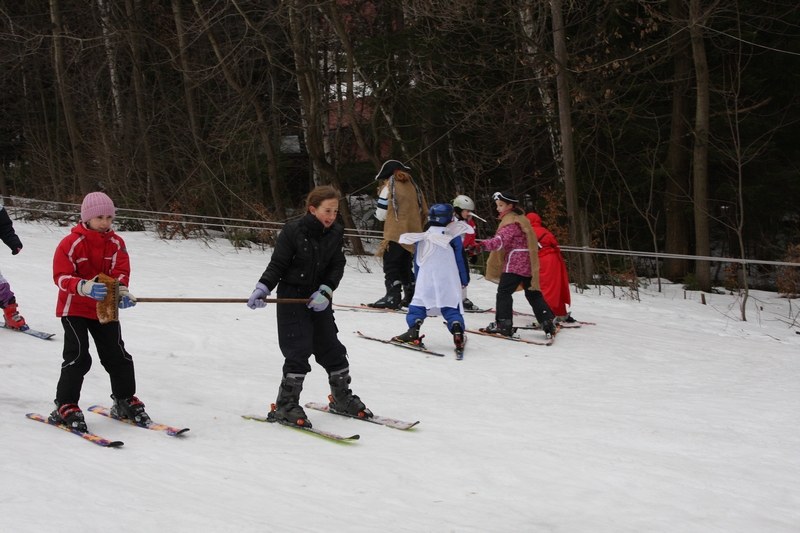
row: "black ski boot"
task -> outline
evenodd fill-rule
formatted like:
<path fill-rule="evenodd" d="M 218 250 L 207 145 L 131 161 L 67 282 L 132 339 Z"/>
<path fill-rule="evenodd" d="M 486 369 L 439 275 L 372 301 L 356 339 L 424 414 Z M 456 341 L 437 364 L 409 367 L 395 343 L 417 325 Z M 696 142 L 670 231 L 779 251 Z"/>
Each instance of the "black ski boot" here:
<path fill-rule="evenodd" d="M 89 432 L 85 420 L 84 415 L 78 405 L 74 403 L 60 404 L 55 400 L 56 409 L 49 415 L 49 421 L 66 426 L 71 429 L 84 433 Z"/>
<path fill-rule="evenodd" d="M 495 322 L 490 323 L 486 328 L 482 328 L 481 331 L 486 333 L 495 334 L 499 334 L 504 336 L 511 337 L 516 332 L 516 328 L 513 327 L 513 319 L 502 319 Z"/>
<path fill-rule="evenodd" d="M 349 373 L 349 367 L 341 370 L 334 372 L 329 375 L 329 382 L 331 389 L 329 408 L 334 412 L 346 414 L 361 418 L 371 418 L 373 414 L 365 405 L 358 396 L 353 394 L 349 387 L 351 380 Z"/>
<path fill-rule="evenodd" d="M 452 323 L 451 332 L 453 336 L 453 340 L 454 342 L 456 355 L 459 360 L 463 358 L 463 353 L 466 342 L 466 337 L 464 333 L 464 329 L 461 323 L 457 321 Z"/>
<path fill-rule="evenodd" d="M 401 290 L 402 285 L 400 281 L 395 281 L 392 283 L 387 285 L 387 293 L 382 298 L 375 302 L 367 305 L 370 307 L 377 308 L 393 309 L 395 310 L 400 309 L 402 297 Z"/>
<path fill-rule="evenodd" d="M 473 311 L 478 309 L 478 307 L 468 298 L 464 298 L 462 304 L 465 310 L 469 311 Z"/>
<path fill-rule="evenodd" d="M 112 394 L 113 404 L 110 410 L 110 414 L 115 417 L 132 421 L 138 425 L 146 427 L 152 425 L 152 420 L 145 411 L 145 404 L 139 400 L 136 396 L 132 396 L 126 399 L 117 399 Z"/>
<path fill-rule="evenodd" d="M 279 389 L 279 393 L 275 403 L 271 406 L 272 408 L 267 417 L 269 421 L 283 423 L 287 425 L 292 425 L 308 427 L 312 427 L 311 423 L 308 419 L 303 409 L 299 404 L 299 398 L 302 391 L 305 375 L 301 374 L 288 374 L 283 378 Z"/>
<path fill-rule="evenodd" d="M 528 299 L 537 321 L 540 324 L 548 339 L 552 339 L 558 330 L 554 322 L 556 318 L 540 291 L 530 291 L 530 297 Z M 526 292 L 526 298 L 529 296 Z"/>
<path fill-rule="evenodd" d="M 401 301 L 401 307 L 407 307 L 410 305 L 414 295 L 415 289 L 415 281 L 407 285 L 403 285 L 403 297 Z"/>
<path fill-rule="evenodd" d="M 557 327 L 552 320 L 546 320 L 540 324 L 542 329 L 545 333 L 548 339 L 550 339 L 554 337 L 557 331 Z"/>
<path fill-rule="evenodd" d="M 423 323 L 422 319 L 416 319 L 415 324 L 409 328 L 407 332 L 392 338 L 393 341 L 405 343 L 423 347 L 422 338 L 420 335 L 420 330 Z"/>

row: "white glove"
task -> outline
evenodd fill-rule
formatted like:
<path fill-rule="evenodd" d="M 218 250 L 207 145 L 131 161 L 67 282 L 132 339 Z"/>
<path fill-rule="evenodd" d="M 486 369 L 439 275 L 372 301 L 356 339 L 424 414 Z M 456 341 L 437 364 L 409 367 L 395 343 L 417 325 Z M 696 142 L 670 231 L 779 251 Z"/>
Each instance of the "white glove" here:
<path fill-rule="evenodd" d="M 119 285 L 119 291 L 120 295 L 119 306 L 120 309 L 125 309 L 136 305 L 136 298 L 129 292 L 128 288 L 124 285 Z"/>
<path fill-rule="evenodd" d="M 107 294 L 107 287 L 102 283 L 91 280 L 83 280 L 78 284 L 77 293 L 83 296 L 92 298 L 95 300 L 100 301 L 104 300 Z"/>

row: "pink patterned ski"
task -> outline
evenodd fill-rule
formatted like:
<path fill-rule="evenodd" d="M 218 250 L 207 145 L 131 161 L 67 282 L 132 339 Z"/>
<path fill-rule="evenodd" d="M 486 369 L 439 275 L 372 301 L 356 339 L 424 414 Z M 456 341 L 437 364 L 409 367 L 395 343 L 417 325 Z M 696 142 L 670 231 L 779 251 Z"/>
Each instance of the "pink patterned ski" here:
<path fill-rule="evenodd" d="M 108 408 L 99 405 L 95 405 L 88 408 L 89 412 L 90 411 L 112 419 L 138 427 L 155 431 L 161 431 L 170 436 L 177 436 L 189 431 L 189 428 L 178 428 L 169 426 L 162 424 L 158 424 L 154 423 L 149 426 L 140 425 L 131 420 L 123 419 L 113 416 Z"/>
<path fill-rule="evenodd" d="M 121 441 L 112 441 L 88 432 L 81 432 L 67 426 L 50 421 L 49 418 L 37 413 L 27 413 L 26 417 L 64 430 L 100 446 L 105 447 L 113 448 L 122 446 L 124 443 Z"/>

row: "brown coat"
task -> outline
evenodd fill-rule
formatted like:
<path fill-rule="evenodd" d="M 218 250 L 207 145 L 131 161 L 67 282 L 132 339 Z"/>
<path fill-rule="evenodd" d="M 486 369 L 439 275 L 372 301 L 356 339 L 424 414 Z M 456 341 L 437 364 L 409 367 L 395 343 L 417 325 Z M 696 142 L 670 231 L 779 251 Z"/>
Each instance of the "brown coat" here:
<path fill-rule="evenodd" d="M 390 241 L 398 242 L 401 235 L 405 233 L 419 233 L 423 231 L 423 227 L 427 220 L 428 207 L 423 194 L 419 193 L 422 205 L 418 203 L 417 188 L 408 174 L 399 170 L 387 183 L 389 189 L 387 214 L 384 226 L 383 239 L 375 255 L 381 257 L 387 248 Z M 410 252 L 414 252 L 414 246 L 404 244 L 403 247 Z M 398 207 L 395 211 L 395 201 Z"/>

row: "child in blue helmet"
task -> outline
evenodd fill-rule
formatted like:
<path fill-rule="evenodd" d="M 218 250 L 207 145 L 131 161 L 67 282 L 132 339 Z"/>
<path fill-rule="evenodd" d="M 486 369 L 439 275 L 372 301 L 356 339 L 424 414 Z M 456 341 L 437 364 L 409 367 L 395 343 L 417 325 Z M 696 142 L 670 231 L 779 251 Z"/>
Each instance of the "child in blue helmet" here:
<path fill-rule="evenodd" d="M 428 211 L 429 229 L 422 233 L 404 233 L 399 240 L 400 244 L 414 244 L 414 263 L 416 286 L 413 298 L 410 303 L 406 319 L 409 329 L 406 333 L 393 337 L 395 341 L 418 345 L 422 345 L 419 331 L 426 317 L 441 314 L 447 322 L 448 329 L 452 333 L 457 353 L 462 352 L 465 341 L 462 295 L 462 290 L 468 283 L 467 269 L 463 257 L 461 235 L 475 232 L 465 221 L 453 221 L 453 206 L 449 204 L 434 204 Z"/>

